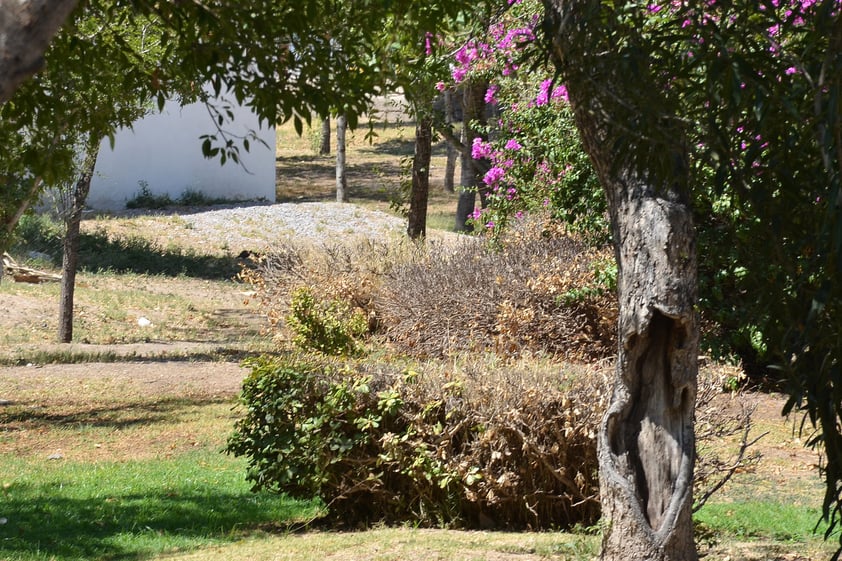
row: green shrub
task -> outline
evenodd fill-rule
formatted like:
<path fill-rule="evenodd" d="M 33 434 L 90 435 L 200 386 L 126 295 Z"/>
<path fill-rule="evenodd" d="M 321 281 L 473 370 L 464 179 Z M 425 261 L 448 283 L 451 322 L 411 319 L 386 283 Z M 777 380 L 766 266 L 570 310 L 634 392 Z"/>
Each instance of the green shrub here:
<path fill-rule="evenodd" d="M 160 194 L 155 194 L 150 190 L 147 182 L 143 181 L 138 181 L 140 190 L 133 198 L 128 200 L 125 205 L 127 209 L 162 209 L 174 204 L 170 196 L 166 193 Z"/>
<path fill-rule="evenodd" d="M 311 349 L 333 355 L 354 353 L 358 348 L 358 339 L 364 336 L 368 329 L 368 321 L 363 312 L 340 300 L 317 301 L 309 287 L 300 287 L 291 293 L 290 314 L 287 318 L 287 325 L 294 334 L 293 342 L 302 349 Z"/>
<path fill-rule="evenodd" d="M 228 453 L 248 457 L 248 478 L 256 489 L 267 489 L 302 498 L 321 497 L 335 520 L 351 524 L 380 521 L 390 523 L 410 521 L 422 525 L 456 525 L 468 527 L 542 528 L 594 523 L 598 514 L 594 431 L 598 422 L 597 403 L 607 395 L 602 376 L 565 379 L 516 370 L 489 372 L 478 366 L 460 374 L 438 371 L 425 373 L 366 363 L 341 366 L 331 363 L 260 359 L 253 361 L 241 397 L 245 412 L 228 443 Z"/>

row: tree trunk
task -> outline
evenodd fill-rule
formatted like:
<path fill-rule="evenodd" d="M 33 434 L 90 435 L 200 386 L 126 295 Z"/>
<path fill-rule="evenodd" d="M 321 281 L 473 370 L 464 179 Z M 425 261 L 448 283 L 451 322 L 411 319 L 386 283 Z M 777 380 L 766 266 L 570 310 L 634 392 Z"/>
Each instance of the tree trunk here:
<path fill-rule="evenodd" d="M 467 224 L 468 217 L 475 211 L 477 190 L 480 192 L 481 203 L 484 207 L 485 195 L 481 188 L 484 164 L 476 161 L 472 158 L 471 151 L 474 139 L 481 136 L 477 131 L 477 125 L 483 125 L 485 104 L 484 97 L 487 87 L 487 81 L 465 83 L 463 97 L 463 148 L 461 156 L 461 187 L 457 204 L 455 230 L 462 232 L 471 231 L 471 227 Z"/>
<path fill-rule="evenodd" d="M 345 115 L 338 115 L 336 122 L 336 202 L 347 202 L 346 156 L 346 137 L 347 121 Z"/>
<path fill-rule="evenodd" d="M 331 151 L 331 128 L 330 117 L 325 117 L 322 122 L 320 137 L 319 155 L 329 155 Z"/>
<path fill-rule="evenodd" d="M 563 73 L 579 131 L 606 192 L 618 269 L 619 345 L 612 400 L 602 422 L 598 439 L 601 500 L 605 524 L 602 555 L 603 560 L 696 561 L 696 557 L 691 514 L 695 446 L 693 424 L 698 364 L 698 328 L 695 308 L 697 289 L 695 238 L 688 185 L 688 163 L 683 131 L 656 79 L 643 72 L 629 73 L 629 53 L 617 53 L 611 6 L 595 0 L 547 0 L 548 16 L 554 26 L 554 59 Z M 638 53 L 637 68 L 649 68 L 645 53 Z M 634 118 L 637 137 L 630 138 L 629 119 Z"/>
<path fill-rule="evenodd" d="M 63 242 L 63 251 L 61 289 L 59 312 L 59 326 L 58 339 L 60 343 L 71 343 L 73 334 L 73 318 L 75 283 L 77 270 L 80 241 L 80 224 L 96 163 L 99 149 L 99 140 L 91 139 L 88 144 L 84 161 L 80 175 L 74 187 L 70 197 L 71 206 L 65 219 L 66 231 Z"/>
<path fill-rule="evenodd" d="M 9 100 L 19 85 L 27 78 L 39 70 L 43 64 L 43 55 L 53 37 L 75 7 L 78 0 L 21 0 L 13 2 L 0 2 L 0 103 Z"/>
<path fill-rule="evenodd" d="M 446 144 L 446 162 L 444 180 L 444 190 L 451 193 L 455 192 L 455 173 L 457 154 L 457 150 L 449 140 Z M 449 88 L 444 91 L 445 121 L 446 127 L 450 128 L 454 121 L 454 110 L 453 91 Z"/>
<path fill-rule="evenodd" d="M 412 180 L 407 232 L 410 239 L 417 239 L 426 237 L 426 224 L 429 188 L 429 175 L 432 147 L 432 118 L 419 116 L 416 126 L 415 143 L 415 151 L 412 166 Z"/>

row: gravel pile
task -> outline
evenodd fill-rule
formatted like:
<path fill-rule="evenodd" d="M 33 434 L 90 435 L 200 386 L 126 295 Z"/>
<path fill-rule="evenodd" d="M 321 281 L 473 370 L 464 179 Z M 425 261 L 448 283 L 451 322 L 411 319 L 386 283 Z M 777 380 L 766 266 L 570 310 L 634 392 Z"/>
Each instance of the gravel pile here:
<path fill-rule="evenodd" d="M 180 214 L 192 236 L 212 240 L 217 244 L 224 244 L 231 248 L 261 250 L 278 240 L 292 238 L 304 239 L 317 243 L 333 242 L 362 236 L 377 237 L 400 235 L 405 232 L 406 225 L 403 219 L 378 211 L 363 209 L 353 204 L 320 203 L 294 203 L 236 207 Z"/>

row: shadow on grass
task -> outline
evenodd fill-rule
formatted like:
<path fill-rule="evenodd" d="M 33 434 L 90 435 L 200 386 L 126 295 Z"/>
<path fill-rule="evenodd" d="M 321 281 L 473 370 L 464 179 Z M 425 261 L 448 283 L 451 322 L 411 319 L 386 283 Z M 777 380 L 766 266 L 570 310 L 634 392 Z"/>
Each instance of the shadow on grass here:
<path fill-rule="evenodd" d="M 86 405 L 78 410 L 73 410 L 73 406 L 66 406 L 70 410 L 60 411 L 47 407 L 33 407 L 29 404 L 18 405 L 13 403 L 0 407 L 0 433 L 13 431 L 20 427 L 36 430 L 66 426 L 77 427 L 102 427 L 120 430 L 135 426 L 149 426 L 163 422 L 170 423 L 177 422 L 190 413 L 186 408 L 223 403 L 229 403 L 231 399 L 222 397 L 210 397 L 206 398 L 165 398 L 143 402 L 123 402 L 113 405 L 94 406 Z"/>
<path fill-rule="evenodd" d="M 296 522 L 313 516 L 316 510 L 313 504 L 266 493 L 252 494 L 245 483 L 235 484 L 233 491 L 229 482 L 207 479 L 200 485 L 191 484 L 189 479 L 163 479 L 136 492 L 120 492 L 123 483 L 111 480 L 113 474 L 107 474 L 103 482 L 101 495 L 94 492 L 84 497 L 75 496 L 71 489 L 74 481 L 52 481 L 38 485 L 16 484 L 5 491 L 1 515 L 8 519 L 8 523 L 0 527 L 0 558 L 21 560 L 52 559 L 59 561 L 88 560 L 148 559 L 166 551 L 195 549 L 225 542 L 232 542 L 251 532 L 268 527 L 289 527 Z M 198 478 L 211 475 L 198 468 Z M 215 483 L 229 488 L 222 490 L 213 487 Z"/>
<path fill-rule="evenodd" d="M 217 257 L 199 254 L 179 248 L 162 248 L 150 241 L 137 236 L 111 239 L 105 232 L 96 231 L 89 233 L 83 233 L 81 237 L 79 260 L 80 267 L 92 271 L 108 270 L 117 273 L 131 273 L 173 276 L 181 275 L 208 280 L 231 280 L 241 269 L 236 256 Z"/>

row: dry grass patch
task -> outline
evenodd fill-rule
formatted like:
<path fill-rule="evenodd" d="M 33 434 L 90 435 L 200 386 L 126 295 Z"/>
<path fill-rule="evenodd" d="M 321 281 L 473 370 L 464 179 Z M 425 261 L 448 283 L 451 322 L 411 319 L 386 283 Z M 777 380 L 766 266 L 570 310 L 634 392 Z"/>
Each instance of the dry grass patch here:
<path fill-rule="evenodd" d="M 188 354 L 201 345 L 204 350 L 215 347 L 261 350 L 269 350 L 266 339 L 262 334 L 267 325 L 265 317 L 256 307 L 245 305 L 244 285 L 228 281 L 215 281 L 190 278 L 126 274 L 122 275 L 80 273 L 76 288 L 74 332 L 74 340 L 80 344 L 107 346 L 157 343 L 160 354 Z M 57 284 L 30 285 L 5 282 L 0 285 L 0 305 L 9 311 L 0 318 L 0 357 L 7 362 L 34 360 L 39 349 L 60 352 L 51 345 L 55 340 L 57 332 L 59 291 Z M 142 326 L 137 321 L 145 317 L 152 325 Z M 126 349 L 125 354 L 131 354 L 134 349 Z M 72 347 L 62 347 L 72 352 Z M 99 351 L 109 350 L 100 346 Z"/>
<path fill-rule="evenodd" d="M 63 459 L 80 462 L 127 461 L 167 457 L 188 451 L 205 450 L 216 452 L 222 447 L 233 422 L 232 404 L 245 372 L 238 365 L 227 363 L 160 362 L 155 363 L 94 364 L 35 367 L 0 367 L 0 428 L 0 454 L 43 460 L 52 454 L 60 454 Z"/>
<path fill-rule="evenodd" d="M 548 533 L 474 532 L 401 528 L 384 528 L 359 533 L 329 532 L 313 532 L 269 538 L 264 537 L 248 539 L 232 545 L 206 549 L 193 554 L 168 556 L 160 558 L 172 561 L 189 561 L 212 558 L 216 561 L 230 561 L 246 559 L 253 561 L 391 561 L 416 560 L 445 561 L 536 561 L 540 560 L 573 561 L 592 559 L 598 553 L 598 539 L 594 536 Z"/>

